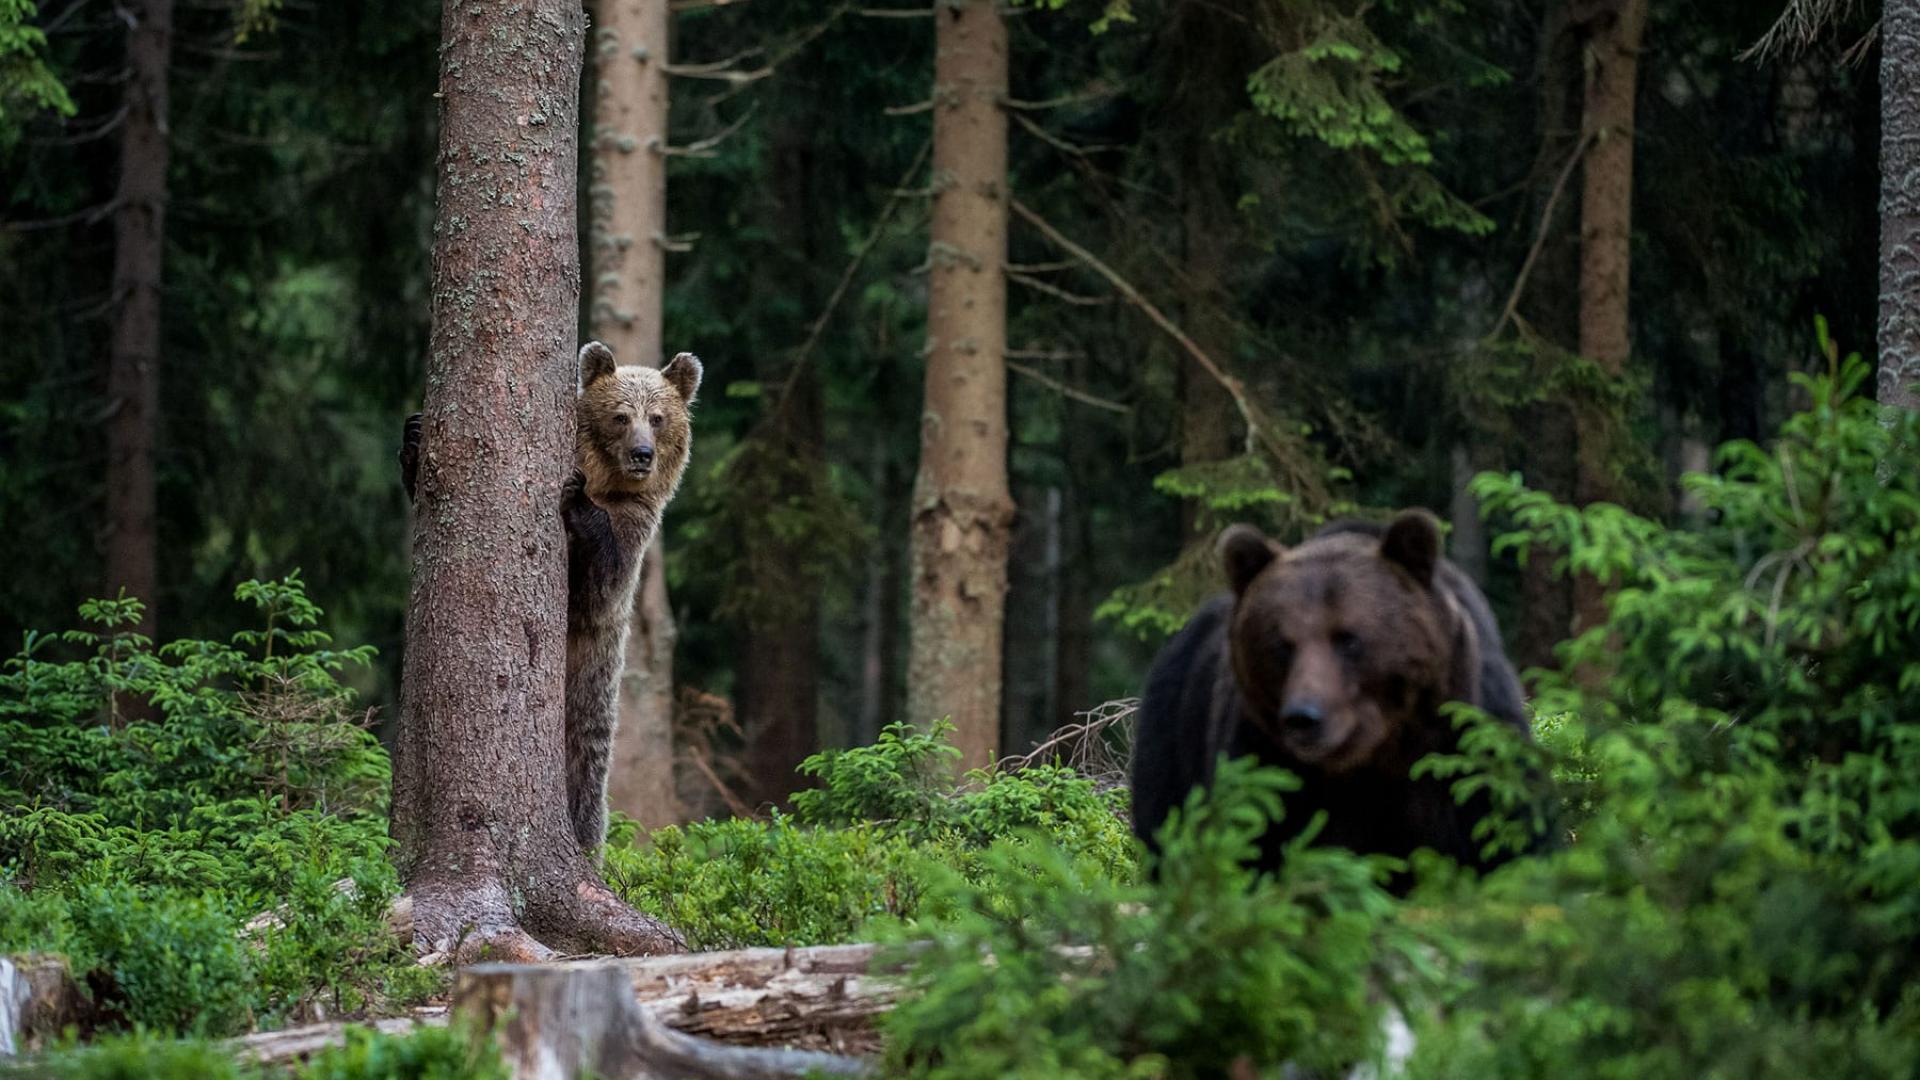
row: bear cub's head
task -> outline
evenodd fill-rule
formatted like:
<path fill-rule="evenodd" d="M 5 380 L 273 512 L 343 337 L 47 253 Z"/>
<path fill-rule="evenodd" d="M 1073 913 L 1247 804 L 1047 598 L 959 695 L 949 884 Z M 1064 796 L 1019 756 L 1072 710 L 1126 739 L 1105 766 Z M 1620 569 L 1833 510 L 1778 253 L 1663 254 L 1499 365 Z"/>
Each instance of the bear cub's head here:
<path fill-rule="evenodd" d="M 576 464 L 586 475 L 589 496 L 673 494 L 688 458 L 691 441 L 691 409 L 703 372 L 701 362 L 691 353 L 680 353 L 661 369 L 635 365 L 618 366 L 610 348 L 595 340 L 580 350 L 580 379 L 576 418 Z"/>
<path fill-rule="evenodd" d="M 1384 531 L 1361 529 L 1324 533 L 1289 550 L 1251 526 L 1235 525 L 1222 534 L 1218 548 L 1236 597 L 1229 633 L 1231 662 L 1250 723 L 1295 762 L 1321 775 L 1338 776 L 1367 767 L 1396 768 L 1435 718 L 1441 702 L 1470 695 L 1471 687 L 1461 684 L 1475 661 L 1461 652 L 1472 648 L 1459 610 L 1435 578 L 1441 562 L 1438 522 L 1425 512 L 1411 511 L 1400 514 Z"/>

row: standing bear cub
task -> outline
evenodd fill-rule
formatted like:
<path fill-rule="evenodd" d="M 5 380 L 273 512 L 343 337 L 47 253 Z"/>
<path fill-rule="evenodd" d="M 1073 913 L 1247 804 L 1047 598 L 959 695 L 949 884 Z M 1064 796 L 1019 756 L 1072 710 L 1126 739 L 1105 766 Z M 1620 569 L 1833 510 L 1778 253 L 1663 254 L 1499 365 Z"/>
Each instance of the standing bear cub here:
<path fill-rule="evenodd" d="M 1133 822 L 1136 834 L 1157 851 L 1155 832 L 1193 788 L 1210 785 L 1218 755 L 1249 756 L 1296 773 L 1303 786 L 1287 795 L 1285 819 L 1270 826 L 1261 844 L 1261 867 L 1275 869 L 1285 847 L 1322 810 L 1328 819 L 1316 843 L 1402 857 L 1423 846 L 1484 869 L 1472 828 L 1489 810 L 1483 801 L 1459 805 L 1443 779 L 1411 777 L 1412 765 L 1429 753 L 1455 750 L 1458 736 L 1440 706 L 1465 701 L 1527 734 L 1523 690 L 1501 647 L 1498 630 L 1484 596 L 1464 573 L 1441 557 L 1438 523 L 1425 512 L 1408 511 L 1387 526 L 1335 525 L 1289 550 L 1246 525 L 1223 532 L 1218 547 L 1233 593 L 1210 602 L 1164 647 L 1151 670 L 1140 712 L 1132 772 Z"/>
<path fill-rule="evenodd" d="M 561 515 L 568 537 L 568 618 L 565 723 L 569 814 L 579 846 L 590 853 L 603 843 L 607 824 L 607 777 L 618 706 L 618 689 L 643 556 L 657 530 L 661 515 L 680 483 L 691 448 L 691 409 L 704 371 L 692 353 L 680 353 L 662 368 L 616 365 L 612 350 L 595 340 L 580 349 L 574 472 L 561 493 Z M 421 450 L 419 414 L 408 418 L 400 454 L 403 482 L 410 500 L 414 494 Z"/>

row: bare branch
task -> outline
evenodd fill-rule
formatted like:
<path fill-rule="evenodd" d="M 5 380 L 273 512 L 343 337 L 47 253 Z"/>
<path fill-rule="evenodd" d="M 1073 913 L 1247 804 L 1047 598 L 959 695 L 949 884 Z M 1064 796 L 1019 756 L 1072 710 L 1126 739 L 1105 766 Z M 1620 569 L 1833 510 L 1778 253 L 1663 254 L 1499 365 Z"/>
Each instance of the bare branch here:
<path fill-rule="evenodd" d="M 718 133 L 682 147 L 675 147 L 650 141 L 650 147 L 667 157 L 684 157 L 709 158 L 717 156 L 714 150 L 728 138 L 737 132 L 754 114 L 756 107 L 750 107 Z"/>
<path fill-rule="evenodd" d="M 57 228 L 73 224 L 92 225 L 107 217 L 119 208 L 120 200 L 116 198 L 105 203 L 53 218 L 46 219 L 0 222 L 0 229 L 10 232 L 26 232 Z"/>
<path fill-rule="evenodd" d="M 1039 101 L 1028 101 L 1006 97 L 1002 98 L 1000 104 L 1007 109 L 1029 111 L 1042 111 L 1089 101 L 1101 100 L 1118 95 L 1121 91 L 1116 87 L 1098 86 L 1090 89 Z"/>
<path fill-rule="evenodd" d="M 1072 255 L 1107 280 L 1123 296 L 1171 338 L 1230 394 L 1247 425 L 1249 449 L 1264 430 L 1258 411 L 1247 395 L 1243 383 L 1228 372 L 1131 284 L 1090 252 L 1067 238 L 1036 213 L 1016 199 L 1010 201 L 1011 209 L 1061 249 Z"/>
<path fill-rule="evenodd" d="M 1738 55 L 1737 59 L 1762 61 L 1786 55 L 1797 55 L 1815 44 L 1858 6 L 1858 0 L 1790 0 L 1781 15 L 1759 41 Z"/>
<path fill-rule="evenodd" d="M 1582 137 L 1560 172 L 1543 209 L 1532 245 L 1516 277 L 1500 316 L 1493 328 L 1484 336 L 1484 340 L 1492 340 L 1515 318 L 1518 304 L 1536 261 L 1543 249 L 1553 216 L 1571 174 L 1593 141 L 1594 133 L 1590 131 Z"/>
<path fill-rule="evenodd" d="M 932 5 L 920 8 L 868 8 L 858 9 L 855 13 L 865 17 L 888 18 L 923 18 L 930 17 L 933 13 Z"/>
<path fill-rule="evenodd" d="M 1084 306 L 1103 306 L 1113 302 L 1114 296 L 1089 296 L 1073 293 L 1029 275 L 1017 272 L 1008 267 L 1006 274 L 1008 279 L 1056 298 L 1068 303 Z"/>
<path fill-rule="evenodd" d="M 1131 413 L 1132 407 L 1082 391 L 1033 368 L 1008 359 L 1006 363 L 1007 368 L 1064 396 L 1094 407 L 1124 415 Z"/>
<path fill-rule="evenodd" d="M 934 103 L 933 98 L 929 99 L 909 105 L 895 106 L 888 106 L 883 109 L 884 114 L 890 116 L 900 116 L 911 115 L 932 110 Z"/>

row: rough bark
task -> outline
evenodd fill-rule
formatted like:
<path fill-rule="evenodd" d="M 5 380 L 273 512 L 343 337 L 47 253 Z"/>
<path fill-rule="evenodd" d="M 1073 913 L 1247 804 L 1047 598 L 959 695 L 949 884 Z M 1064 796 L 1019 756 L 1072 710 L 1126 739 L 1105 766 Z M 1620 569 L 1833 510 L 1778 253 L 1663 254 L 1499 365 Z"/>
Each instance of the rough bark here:
<path fill-rule="evenodd" d="M 817 557 L 804 538 L 788 539 L 765 527 L 754 536 L 747 557 L 748 577 L 769 594 L 766 601 L 752 604 L 745 618 L 739 655 L 751 661 L 738 665 L 736 680 L 737 712 L 748 738 L 747 763 L 759 801 L 781 802 L 806 780 L 796 772 L 801 761 L 819 748 L 817 719 L 820 678 L 820 576 L 806 569 Z M 816 227 L 817 127 L 811 110 L 803 104 L 784 113 L 771 130 L 771 180 L 763 206 L 768 233 L 776 241 L 776 253 L 761 262 L 758 273 L 763 291 L 788 294 L 801 311 L 816 311 L 820 302 L 811 274 L 823 262 Z M 770 350 L 755 358 L 756 375 L 764 385 L 780 387 L 773 408 L 751 438 L 765 441 L 782 467 L 774 497 L 757 510 L 776 512 L 798 500 L 804 506 L 821 483 L 825 459 L 821 388 L 812 363 L 797 366 L 789 352 Z"/>
<path fill-rule="evenodd" d="M 907 709 L 916 724 L 951 716 L 963 767 L 983 766 L 995 759 L 999 740 L 1002 629 L 1012 505 L 1007 472 L 1004 267 L 1008 216 L 1006 120 L 999 103 L 1007 91 L 1008 44 L 1005 24 L 993 0 L 957 0 L 937 8 L 932 167 L 933 183 L 927 359 L 920 460 L 912 507 L 912 599 Z"/>
<path fill-rule="evenodd" d="M 122 127 L 120 172 L 114 210 L 115 252 L 112 286 L 114 312 L 108 363 L 106 432 L 108 461 L 105 546 L 106 596 L 124 590 L 147 604 L 139 632 L 153 636 L 157 622 L 155 455 L 162 334 L 161 296 L 169 156 L 169 67 L 173 0 L 130 0 L 117 9 L 128 22 L 126 114 Z"/>
<path fill-rule="evenodd" d="M 622 360 L 657 366 L 664 361 L 662 304 L 665 268 L 666 183 L 665 156 L 669 106 L 667 64 L 671 14 L 667 0 L 599 0 L 593 5 L 589 55 L 594 66 L 589 237 L 590 323 L 592 336 L 608 344 Z M 628 640 L 608 788 L 609 805 L 650 829 L 682 818 L 674 782 L 674 649 L 677 638 L 664 571 L 665 546 L 658 537 L 645 557 L 632 631 Z"/>
<path fill-rule="evenodd" d="M 563 718 L 567 578 L 559 493 L 572 468 L 578 257 L 575 214 L 577 107 L 585 17 L 576 2 L 551 0 L 509 4 L 464 0 L 443 9 L 440 88 L 442 100 L 430 339 L 396 758 L 392 827 L 396 859 L 413 902 L 415 946 L 472 958 L 540 959 L 552 948 L 631 954 L 681 949 L 677 934 L 620 902 L 603 884 L 574 840 L 566 809 Z"/>
<path fill-rule="evenodd" d="M 1881 22 L 1881 193 L 1880 296 L 1877 340 L 1879 356 L 1878 401 L 1910 410 L 1920 408 L 1920 312 L 1920 0 L 1886 0 Z"/>
<path fill-rule="evenodd" d="M 463 970 L 454 992 L 454 1013 L 477 1020 L 481 1029 L 494 1031 L 513 1075 L 540 1080 L 568 1080 L 582 1076 L 671 1080 L 707 1078 L 777 1078 L 828 1075 L 872 1075 L 872 1066 L 857 1059 L 812 1051 L 731 1046 L 674 1031 L 636 1001 L 626 969 L 614 964 L 532 966 L 485 964 Z"/>
<path fill-rule="evenodd" d="M 1646 17 L 1646 0 L 1616 0 L 1591 17 L 1584 129 L 1588 144 L 1584 160 L 1581 229 L 1579 353 L 1612 382 L 1624 377 L 1630 352 L 1629 286 L 1635 102 L 1637 61 Z M 1577 458 L 1576 498 L 1580 505 L 1622 499 L 1616 475 L 1616 432 L 1622 420 L 1600 402 L 1584 401 L 1575 410 Z M 1574 582 L 1576 629 L 1592 627 L 1605 620 L 1605 589 L 1596 581 L 1583 575 Z"/>

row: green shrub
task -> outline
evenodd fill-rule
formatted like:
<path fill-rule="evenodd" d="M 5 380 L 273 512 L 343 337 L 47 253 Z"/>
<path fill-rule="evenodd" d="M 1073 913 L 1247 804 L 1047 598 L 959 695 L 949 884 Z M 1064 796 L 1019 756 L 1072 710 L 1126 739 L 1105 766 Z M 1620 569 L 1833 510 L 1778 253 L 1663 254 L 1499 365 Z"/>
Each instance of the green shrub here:
<path fill-rule="evenodd" d="M 78 936 L 94 968 L 112 978 L 112 992 L 98 1004 L 138 1025 L 162 1031 L 212 1035 L 230 1034 L 246 1028 L 251 994 L 248 968 L 238 937 L 238 920 L 208 899 L 169 892 L 148 892 L 129 886 L 88 886 L 71 897 L 70 910 Z"/>
<path fill-rule="evenodd" d="M 959 753 L 946 740 L 947 724 L 923 732 L 900 723 L 888 727 L 873 746 L 816 754 L 800 768 L 821 779 L 820 787 L 795 793 L 795 816 L 775 814 L 767 821 L 713 821 L 655 830 L 642 846 L 611 844 L 605 853 L 608 879 L 627 901 L 679 927 L 695 948 L 808 945 L 872 937 L 872 922 L 891 923 L 921 916 L 929 876 L 945 868 L 975 879 L 1000 872 L 998 866 L 981 861 L 981 852 L 997 838 L 1021 836 L 1057 846 L 1114 879 L 1133 876 L 1137 848 L 1125 823 L 1124 792 L 1102 792 L 1069 769 L 1045 766 L 1006 772 L 976 771 L 957 783 L 950 770 Z"/>
<path fill-rule="evenodd" d="M 1920 416 L 1882 415 L 1855 392 L 1869 372 L 1856 358 L 1835 359 L 1831 375 L 1800 381 L 1809 401 L 1770 450 L 1739 442 L 1720 450 L 1721 475 L 1688 480 L 1714 522 L 1696 530 L 1671 530 L 1604 504 L 1577 512 L 1499 476 L 1480 479 L 1478 493 L 1521 530 L 1504 542 L 1564 552 L 1562 563 L 1613 583 L 1609 620 L 1566 648 L 1567 667 L 1599 674 L 1591 687 L 1557 676 L 1543 678 L 1540 706 L 1558 720 L 1549 742 L 1562 763 L 1549 771 L 1573 839 L 1560 853 L 1506 867 L 1477 886 L 1437 876 L 1421 899 L 1448 931 L 1458 978 L 1421 1023 L 1415 1077 L 1911 1077 L 1920 1062 L 1920 824 Z"/>
<path fill-rule="evenodd" d="M 476 1040 L 467 1033 L 454 1027 L 423 1028 L 405 1036 L 387 1036 L 363 1029 L 349 1029 L 345 1046 L 321 1051 L 299 1075 L 300 1080 L 507 1080 L 511 1076 L 490 1041 Z"/>
<path fill-rule="evenodd" d="M 0 1077 L 32 1077 L 38 1080 L 256 1080 L 258 1072 L 242 1069 L 228 1050 L 216 1044 L 197 1040 L 175 1041 L 158 1038 L 142 1031 L 129 1034 L 104 1037 L 90 1046 L 65 1048 L 40 1059 L 11 1066 L 0 1065 Z"/>
<path fill-rule="evenodd" d="M 1293 846 L 1280 873 L 1266 876 L 1245 867 L 1267 822 L 1282 814 L 1282 793 L 1298 785 L 1291 776 L 1241 760 L 1225 763 L 1208 799 L 1196 793 L 1168 825 L 1156 880 L 1142 885 L 1115 881 L 1087 858 L 1074 859 L 1047 845 L 1002 841 L 983 858 L 993 871 L 977 880 L 947 874 L 935 888 L 939 916 L 914 929 L 914 936 L 932 935 L 911 968 L 912 993 L 885 1020 L 890 1068 L 900 1074 L 941 1078 L 1222 1076 L 1237 1062 L 1264 1069 L 1287 1061 L 1328 1068 L 1377 1057 L 1380 1007 L 1369 984 L 1416 968 L 1419 941 L 1395 919 L 1396 903 L 1383 887 L 1388 864 L 1340 850 Z"/>
<path fill-rule="evenodd" d="M 91 601 L 80 608 L 87 629 L 28 637 L 22 652 L 0 668 L 0 950 L 65 952 L 120 1016 L 164 1030 L 219 1032 L 302 1017 L 321 1005 L 335 1014 L 414 1001 L 436 990 L 444 976 L 416 969 L 385 927 L 384 912 L 399 886 L 385 857 L 388 762 L 337 673 L 371 656 L 368 649 L 333 650 L 296 575 L 278 583 L 244 583 L 235 597 L 256 607 L 262 624 L 222 642 L 181 640 L 157 647 L 133 632 L 141 608 L 135 600 Z M 270 909 L 277 917 L 240 947 L 234 936 L 241 920 Z"/>

